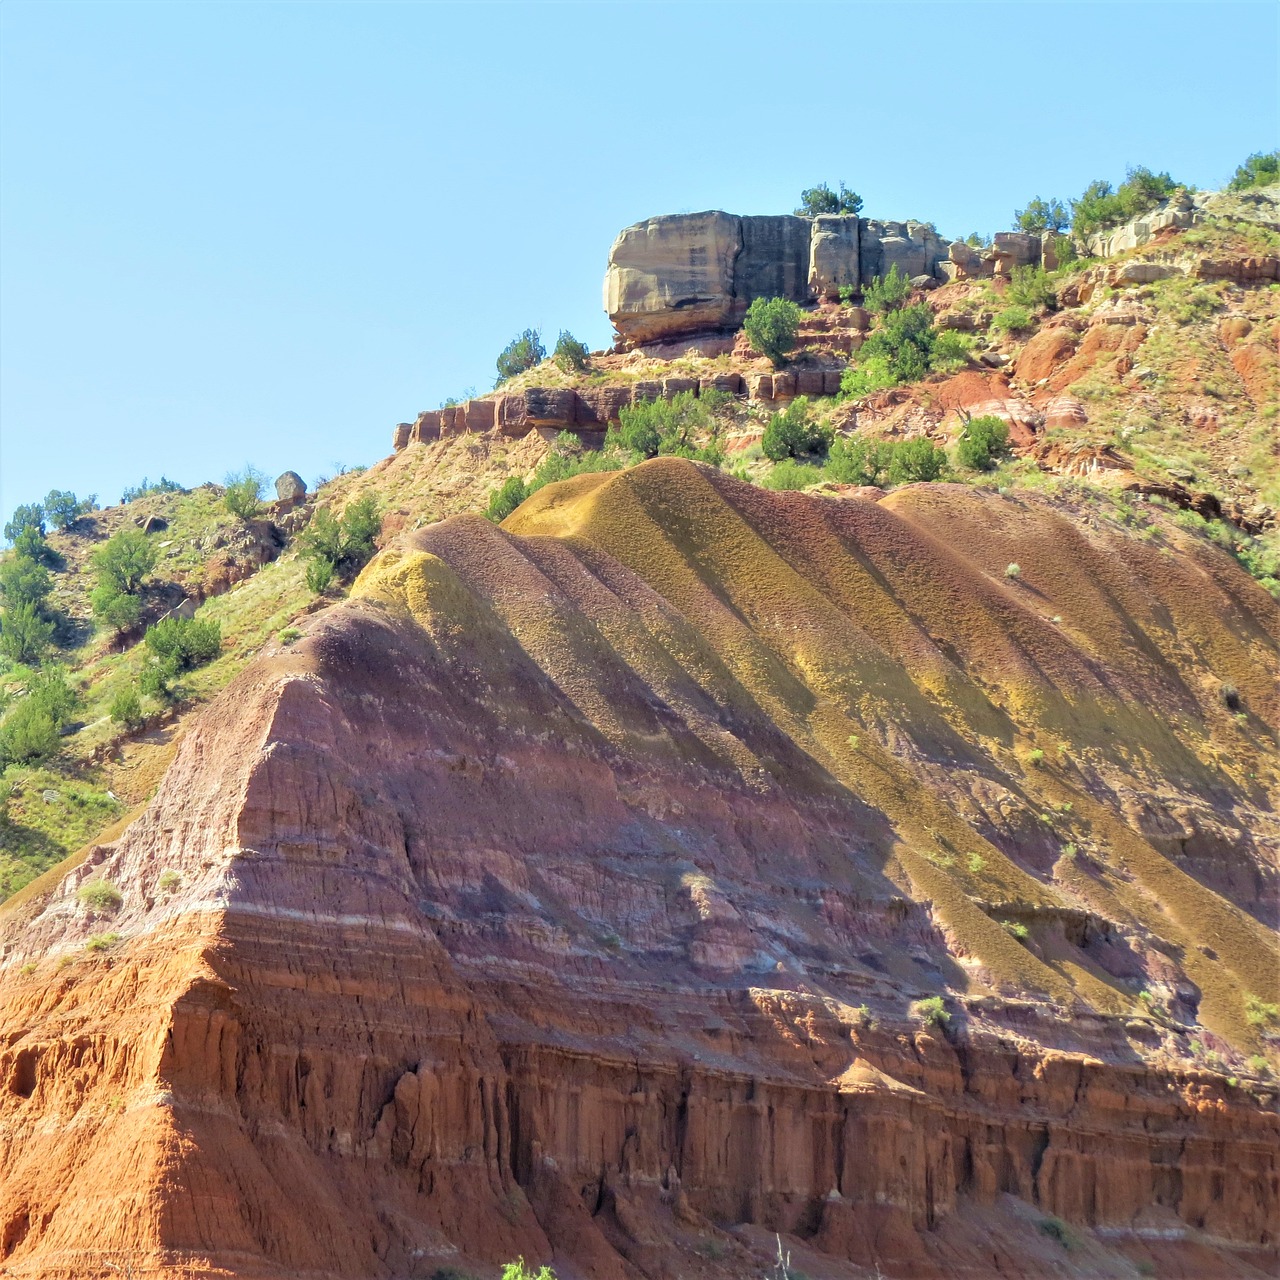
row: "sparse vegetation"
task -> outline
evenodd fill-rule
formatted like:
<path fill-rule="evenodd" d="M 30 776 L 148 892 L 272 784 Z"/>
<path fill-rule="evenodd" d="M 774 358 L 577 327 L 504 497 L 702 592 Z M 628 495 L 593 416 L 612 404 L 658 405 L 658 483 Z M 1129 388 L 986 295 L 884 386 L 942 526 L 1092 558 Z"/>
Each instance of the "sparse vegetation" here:
<path fill-rule="evenodd" d="M 940 996 L 933 996 L 914 1002 L 911 1008 L 913 1015 L 928 1024 L 944 1027 L 950 1022 L 951 1016 L 945 1007 L 944 999 Z"/>
<path fill-rule="evenodd" d="M 227 474 L 224 501 L 227 511 L 244 521 L 249 521 L 259 517 L 263 509 L 263 498 L 267 481 L 266 476 L 255 468 L 247 464 L 242 470 Z"/>
<path fill-rule="evenodd" d="M 146 477 L 136 486 L 125 489 L 120 501 L 125 504 L 147 497 L 159 494 L 176 493 L 184 492 L 182 486 L 162 475 L 158 481 L 152 482 Z"/>
<path fill-rule="evenodd" d="M 683 391 L 670 398 L 645 400 L 621 408 L 618 425 L 606 434 L 605 451 L 631 455 L 636 460 L 658 456 L 681 456 L 718 465 L 723 455 L 718 443 L 718 429 L 716 415 L 731 397 L 711 390 L 698 397 L 691 391 Z M 581 446 L 575 437 L 562 445 L 571 451 Z"/>
<path fill-rule="evenodd" d="M 1033 317 L 1027 307 L 1017 304 L 1013 304 L 1003 309 L 997 314 L 992 322 L 994 328 L 1010 333 L 1022 332 L 1031 327 Z"/>
<path fill-rule="evenodd" d="M 130 730 L 136 729 L 143 721 L 142 705 L 138 689 L 134 685 L 130 684 L 121 688 L 113 697 L 109 709 L 109 714 L 112 721 L 121 725 Z"/>
<path fill-rule="evenodd" d="M 113 931 L 91 935 L 84 944 L 85 950 L 92 953 L 100 953 L 109 950 L 123 940 L 124 935 L 119 932 Z"/>
<path fill-rule="evenodd" d="M 555 1274 L 550 1267 L 543 1265 L 536 1272 L 527 1267 L 522 1255 L 517 1261 L 505 1264 L 502 1271 L 501 1280 L 556 1280 Z"/>
<path fill-rule="evenodd" d="M 113 912 L 119 909 L 123 902 L 123 896 L 117 887 L 105 879 L 98 878 L 89 880 L 80 886 L 77 895 L 79 902 L 99 914 Z"/>
<path fill-rule="evenodd" d="M 1269 1029 L 1280 1025 L 1280 1005 L 1264 1001 L 1256 995 L 1250 994 L 1245 997 L 1245 1015 L 1246 1021 L 1250 1026 L 1260 1029 Z"/>
<path fill-rule="evenodd" d="M 182 879 L 181 874 L 169 868 L 161 873 L 157 881 L 157 888 L 164 893 L 170 893 L 176 890 L 181 884 Z"/>

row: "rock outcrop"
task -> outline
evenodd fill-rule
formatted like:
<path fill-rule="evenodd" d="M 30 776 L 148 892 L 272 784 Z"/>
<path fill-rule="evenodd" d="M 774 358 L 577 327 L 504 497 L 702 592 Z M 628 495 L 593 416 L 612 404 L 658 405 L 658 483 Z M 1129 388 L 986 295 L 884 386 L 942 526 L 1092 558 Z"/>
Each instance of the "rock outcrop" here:
<path fill-rule="evenodd" d="M 736 216 L 717 211 L 656 217 L 621 231 L 611 248 L 604 286 L 605 309 L 623 341 L 636 346 L 710 330 L 737 328 L 753 298 L 780 296 L 801 303 L 836 297 L 843 286 L 857 289 L 896 266 L 910 277 L 946 278 L 947 245 L 930 224 L 874 221 L 851 216 Z"/>
<path fill-rule="evenodd" d="M 1275 1091 L 1247 1065 L 1266 1035 L 1244 1017 L 1248 998 L 1275 999 L 1275 733 L 1280 721 L 1280 613 L 1225 552 L 1169 526 L 1167 546 L 1068 519 L 1047 500 L 946 485 L 908 487 L 878 501 L 768 492 L 678 459 L 545 487 L 500 527 L 458 516 L 409 535 L 365 570 L 351 600 L 310 618 L 303 639 L 251 665 L 188 733 L 154 803 L 121 838 L 6 905 L 0 921 L 0 1259 L 12 1277 L 400 1277 L 476 1271 L 517 1255 L 554 1262 L 564 1279 L 759 1275 L 779 1230 L 800 1268 L 829 1277 L 1128 1274 L 1139 1261 L 1181 1275 L 1267 1275 L 1274 1264 L 1280 1148 Z M 77 892 L 90 880 L 118 887 L 118 909 Z"/>

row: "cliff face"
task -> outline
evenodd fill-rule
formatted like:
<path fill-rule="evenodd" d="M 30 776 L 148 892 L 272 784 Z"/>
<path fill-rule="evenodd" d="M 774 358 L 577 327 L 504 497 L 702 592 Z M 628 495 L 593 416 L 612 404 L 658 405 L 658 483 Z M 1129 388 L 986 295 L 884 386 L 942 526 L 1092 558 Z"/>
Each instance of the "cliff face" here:
<path fill-rule="evenodd" d="M 45 895 L 12 903 L 0 918 L 0 1256 L 12 1276 L 183 1275 L 394 1277 L 479 1269 L 523 1252 L 571 1276 L 739 1276 L 759 1270 L 777 1229 L 809 1275 L 1134 1274 L 1137 1260 L 1189 1275 L 1268 1274 L 1280 1204 L 1280 1124 L 1273 1092 L 1244 1061 L 1268 1045 L 1248 1000 L 1274 1000 L 1280 623 L 1274 602 L 1222 552 L 1170 529 L 1163 547 L 1037 501 L 941 485 L 903 489 L 879 502 L 769 493 L 683 461 L 661 460 L 544 489 L 499 528 L 462 516 L 415 533 L 366 569 L 353 599 L 314 618 L 303 641 L 255 664 L 201 717 L 146 815 Z M 103 878 L 123 893 L 120 909 L 97 919 L 76 891 Z M 942 996 L 937 1020 L 912 1002 Z"/>
<path fill-rule="evenodd" d="M 604 308 L 625 343 L 647 343 L 699 332 L 737 328 L 753 298 L 783 297 L 802 303 L 837 296 L 842 287 L 860 288 L 895 265 L 909 277 L 946 277 L 947 246 L 930 224 L 883 222 L 848 216 L 738 216 L 714 211 L 657 217 L 622 230 L 611 248 L 604 286 Z"/>

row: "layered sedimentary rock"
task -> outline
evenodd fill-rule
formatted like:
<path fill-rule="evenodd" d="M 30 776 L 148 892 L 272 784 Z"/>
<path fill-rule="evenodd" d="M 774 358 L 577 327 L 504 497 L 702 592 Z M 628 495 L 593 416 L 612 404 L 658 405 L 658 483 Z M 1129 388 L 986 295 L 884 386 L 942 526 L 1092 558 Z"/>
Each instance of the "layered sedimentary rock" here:
<path fill-rule="evenodd" d="M 739 217 L 719 212 L 661 216 L 625 229 L 611 247 L 604 288 L 605 308 L 624 342 L 640 344 L 739 325 L 751 301 L 758 297 L 784 297 L 800 303 L 836 297 L 843 286 L 857 289 L 896 266 L 910 277 L 944 278 L 948 246 L 929 224 L 872 221 L 851 216 L 804 217 L 788 215 Z"/>
<path fill-rule="evenodd" d="M 463 516 L 417 531 L 366 569 L 351 600 L 312 617 L 303 640 L 253 664 L 191 730 L 153 804 L 122 838 L 0 914 L 0 1256 L 13 1277 L 396 1277 L 475 1272 L 522 1253 L 574 1278 L 760 1275 L 776 1229 L 806 1271 L 831 1277 L 1123 1274 L 1137 1259 L 1181 1275 L 1268 1274 L 1273 1263 L 1280 1152 L 1275 1095 L 1244 1059 L 1269 1047 L 1245 1013 L 1250 996 L 1273 1001 L 1280 620 L 1274 602 L 1221 550 L 1168 529 L 1165 547 L 1062 514 L 1047 502 L 946 485 L 903 489 L 879 502 L 767 492 L 677 459 L 544 488 L 501 527 Z M 123 904 L 98 913 L 77 891 L 97 879 L 118 887 Z"/>

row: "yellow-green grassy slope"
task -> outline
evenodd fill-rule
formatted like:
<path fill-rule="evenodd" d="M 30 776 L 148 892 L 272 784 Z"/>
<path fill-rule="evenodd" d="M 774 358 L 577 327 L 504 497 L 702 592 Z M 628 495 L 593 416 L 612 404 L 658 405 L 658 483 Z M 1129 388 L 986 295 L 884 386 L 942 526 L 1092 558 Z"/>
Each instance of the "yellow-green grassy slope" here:
<path fill-rule="evenodd" d="M 632 758 L 709 754 L 742 778 L 823 794 L 824 803 L 856 806 L 893 879 L 932 907 L 975 992 L 990 986 L 1168 1026 L 1187 1014 L 1177 992 L 1198 988 L 1200 1025 L 1250 1054 L 1268 1047 L 1256 1000 L 1275 1001 L 1274 864 L 1280 832 L 1273 806 L 1280 789 L 1280 609 L 1226 554 L 1170 526 L 1159 544 L 1108 524 L 1080 525 L 1040 498 L 1018 499 L 956 486 L 911 486 L 878 503 L 765 492 L 693 463 L 660 459 L 627 472 L 585 476 L 545 489 L 507 518 L 503 535 L 464 517 L 422 532 L 413 551 L 390 551 L 366 571 L 355 592 L 408 608 L 441 644 L 461 645 L 497 689 L 502 679 L 484 665 L 514 645 L 542 668 L 591 727 Z M 1140 976 L 1116 977 L 1070 939 L 1069 920 L 1111 929 L 1140 960 Z M 625 700 L 621 672 L 633 674 L 679 715 L 687 731 L 674 737 Z M 798 753 L 787 763 L 734 726 L 762 722 Z M 1228 685 L 1242 710 L 1224 704 Z"/>

